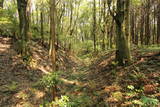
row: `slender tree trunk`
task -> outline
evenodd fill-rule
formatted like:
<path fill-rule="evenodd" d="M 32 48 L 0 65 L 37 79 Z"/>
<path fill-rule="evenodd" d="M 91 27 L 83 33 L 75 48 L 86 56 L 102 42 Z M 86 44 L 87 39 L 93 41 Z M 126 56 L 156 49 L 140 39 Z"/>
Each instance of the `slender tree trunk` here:
<path fill-rule="evenodd" d="M 133 7 L 131 14 L 130 19 L 131 17 L 131 31 L 132 43 L 135 44 L 135 17 L 134 19 L 135 15 L 134 9 Z"/>
<path fill-rule="evenodd" d="M 141 14 L 141 22 L 140 33 L 140 37 L 141 45 L 144 45 L 144 19 L 145 21 L 144 14 L 144 10 L 142 5 Z"/>
<path fill-rule="evenodd" d="M 129 49 L 130 45 L 130 32 L 129 34 L 130 30 L 130 25 L 129 27 L 130 23 L 129 24 L 130 20 L 130 14 L 129 16 L 130 10 L 130 3 L 131 1 L 130 0 L 126 0 L 125 5 L 125 31 L 126 43 L 127 49 L 128 47 L 126 57 L 129 62 L 130 62 L 131 58 L 131 54 L 130 56 L 131 52 L 130 54 L 130 47 Z"/>
<path fill-rule="evenodd" d="M 151 36 L 150 27 L 150 0 L 147 0 L 146 12 L 145 25 L 145 45 L 149 45 Z"/>
<path fill-rule="evenodd" d="M 69 27 L 70 31 L 69 34 L 71 38 L 73 34 L 73 27 L 72 29 L 73 25 L 72 27 L 73 19 L 73 4 L 72 0 L 70 2 L 70 10 L 71 8 L 70 15 L 70 29 Z M 68 47 L 69 51 L 71 51 L 72 43 L 70 42 L 72 42 L 70 38 L 69 41 Z"/>
<path fill-rule="evenodd" d="M 92 30 L 93 39 L 94 45 L 93 43 L 94 47 L 94 51 L 96 51 L 96 0 L 94 0 L 93 3 L 93 32 Z"/>
<path fill-rule="evenodd" d="M 43 11 L 41 11 L 41 42 L 43 46 L 44 42 L 44 35 L 43 22 L 44 24 L 43 17 Z"/>
<path fill-rule="evenodd" d="M 154 19 L 153 25 L 154 29 L 153 27 L 153 36 L 152 34 L 153 38 L 153 42 L 151 43 L 155 44 L 156 31 L 156 5 L 154 3 L 154 10 L 153 21 Z"/>
<path fill-rule="evenodd" d="M 129 18 L 130 14 L 129 16 L 130 8 L 130 0 L 126 0 L 125 7 L 125 11 L 126 9 L 125 14 L 125 32 L 127 43 L 131 42 L 130 41 L 129 28 L 129 20 L 130 22 Z M 129 46 L 129 45 L 128 44 L 128 46 Z"/>
<path fill-rule="evenodd" d="M 110 34 L 109 32 L 110 36 L 110 47 L 112 50 L 113 46 L 113 32 L 114 24 L 114 20 L 112 19 L 111 27 L 110 30 Z"/>
<path fill-rule="evenodd" d="M 134 35 L 134 41 L 135 45 L 139 46 L 138 45 L 139 39 L 139 27 L 138 29 L 139 25 L 139 24 L 137 20 L 137 11 L 134 16 L 134 24 L 135 22 L 134 28 L 135 26 L 134 30 L 135 34 L 134 32 L 135 37 Z"/>
<path fill-rule="evenodd" d="M 32 9 L 32 15 L 31 13 L 32 20 L 31 21 L 33 26 L 35 23 L 34 11 Z"/>
<path fill-rule="evenodd" d="M 39 23 L 39 15 L 38 6 L 37 4 L 36 11 L 36 19 L 37 21 L 36 22 L 38 26 Z"/>
<path fill-rule="evenodd" d="M 56 27 L 55 22 L 55 15 L 56 17 L 55 13 L 56 11 L 55 4 L 55 0 L 50 0 L 50 30 L 51 42 L 51 46 L 50 44 L 51 48 L 50 46 L 51 50 L 51 56 L 50 56 L 52 64 L 52 68 L 53 72 L 56 72 L 56 47 L 55 49 L 56 45 L 55 47 L 56 37 L 56 32 L 55 25 Z M 56 97 L 56 86 L 52 88 L 52 95 L 54 101 Z"/>
<path fill-rule="evenodd" d="M 160 1 L 158 0 L 158 5 L 157 10 L 158 8 L 157 17 L 157 44 L 160 44 Z"/>
<path fill-rule="evenodd" d="M 31 11 L 32 3 L 31 5 L 32 0 L 28 0 L 27 9 L 27 18 L 28 24 L 27 22 L 28 29 L 27 33 L 28 37 L 28 43 L 32 36 L 31 31 L 30 27 L 31 29 L 30 25 L 31 27 Z"/>
<path fill-rule="evenodd" d="M 103 23 L 104 21 L 102 36 L 103 34 L 102 41 L 102 50 L 105 50 L 105 46 L 106 48 L 105 43 L 106 29 L 106 1 L 104 0 L 103 3 Z"/>

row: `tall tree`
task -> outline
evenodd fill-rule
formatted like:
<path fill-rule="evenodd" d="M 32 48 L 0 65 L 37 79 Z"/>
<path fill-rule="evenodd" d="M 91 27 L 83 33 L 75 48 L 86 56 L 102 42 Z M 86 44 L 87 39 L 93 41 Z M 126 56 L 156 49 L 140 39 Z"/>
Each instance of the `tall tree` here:
<path fill-rule="evenodd" d="M 104 0 L 103 3 L 103 12 L 102 10 L 103 14 L 103 21 L 104 21 L 102 33 L 103 36 L 102 39 L 103 37 L 102 42 L 102 49 L 105 50 L 105 41 L 106 27 L 106 1 Z"/>
<path fill-rule="evenodd" d="M 41 19 L 41 40 L 42 46 L 44 43 L 44 29 L 43 22 L 44 24 L 43 17 L 43 10 L 41 10 L 41 15 L 40 13 Z"/>
<path fill-rule="evenodd" d="M 129 27 L 131 26 L 129 26 L 130 22 L 130 17 L 129 19 L 130 14 L 129 16 L 130 10 L 130 0 L 126 0 L 125 3 L 125 32 L 126 42 L 127 44 L 126 45 L 128 49 L 127 50 L 128 54 L 127 52 L 126 57 L 129 61 L 131 59 L 130 52 L 130 47 L 129 49 L 130 45 L 130 36 L 129 31 L 130 33 L 129 29 L 130 31 Z"/>
<path fill-rule="evenodd" d="M 93 43 L 94 47 L 94 51 L 96 51 L 96 0 L 93 0 L 93 32 L 92 30 L 93 39 L 94 45 Z"/>
<path fill-rule="evenodd" d="M 28 54 L 28 48 L 27 46 L 28 42 L 28 38 L 29 24 L 29 18 L 27 10 L 28 6 L 27 8 L 28 4 L 28 1 L 30 0 L 17 0 L 17 4 L 19 16 L 19 24 L 20 34 L 20 38 L 19 36 L 21 45 L 20 51 L 23 57 L 26 57 Z"/>
<path fill-rule="evenodd" d="M 55 2 L 55 0 L 50 0 L 50 34 L 51 38 L 50 47 L 51 52 L 50 56 L 52 64 L 52 68 L 53 72 L 56 72 L 56 47 L 55 49 L 56 45 L 55 47 L 56 41 L 56 29 L 55 18 L 56 14 L 55 16 L 56 10 L 55 5 L 56 7 Z M 54 101 L 55 100 L 56 94 L 56 86 L 54 86 L 52 91 L 52 95 Z"/>
<path fill-rule="evenodd" d="M 141 12 L 141 17 L 140 21 L 141 21 L 140 33 L 140 37 L 141 45 L 145 44 L 144 43 L 144 23 L 145 25 L 144 20 L 145 19 L 144 12 L 144 8 L 143 10 L 144 7 L 142 3 Z"/>
<path fill-rule="evenodd" d="M 151 1 L 150 0 L 146 0 L 146 7 L 145 11 L 146 9 L 145 13 L 146 11 L 145 24 L 145 45 L 149 45 L 151 36 L 150 22 L 150 11 L 151 5 L 150 7 L 151 3 L 150 4 Z"/>
<path fill-rule="evenodd" d="M 126 4 L 127 0 L 117 0 L 116 6 L 117 8 L 115 13 L 112 13 L 114 12 L 110 10 L 112 9 L 110 9 L 112 1 L 110 0 L 108 0 L 108 4 L 110 13 L 115 21 L 116 25 L 116 49 L 117 47 L 116 54 L 116 61 L 117 61 L 119 65 L 124 65 L 125 63 L 129 63 L 131 59 L 129 47 L 126 39 L 125 33 L 123 29 L 124 28 L 125 14 L 125 2 Z"/>
<path fill-rule="evenodd" d="M 159 31 L 160 27 L 160 0 L 158 0 L 158 5 L 157 10 L 158 8 L 157 15 L 157 44 L 160 44 L 160 29 Z"/>

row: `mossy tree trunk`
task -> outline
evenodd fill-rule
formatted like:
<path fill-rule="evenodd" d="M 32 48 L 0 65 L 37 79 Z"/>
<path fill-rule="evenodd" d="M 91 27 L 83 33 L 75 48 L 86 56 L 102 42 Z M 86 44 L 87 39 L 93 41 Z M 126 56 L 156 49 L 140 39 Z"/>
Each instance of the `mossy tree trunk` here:
<path fill-rule="evenodd" d="M 115 21 L 116 25 L 116 50 L 117 48 L 116 53 L 116 60 L 120 66 L 121 65 L 122 65 L 130 63 L 131 59 L 130 51 L 128 43 L 126 43 L 130 41 L 127 41 L 128 31 L 129 28 L 127 28 L 128 26 L 129 25 L 125 26 L 125 22 L 124 24 L 125 21 L 128 22 L 126 21 L 130 19 L 128 18 L 130 17 L 126 16 L 126 20 L 125 17 L 126 14 L 127 15 L 129 14 L 126 12 L 127 7 L 126 9 L 124 8 L 129 6 L 124 6 L 128 3 L 126 2 L 130 2 L 131 1 L 123 0 L 117 0 L 117 4 L 116 5 L 117 9 L 116 11 L 116 15 L 114 15 L 114 14 L 110 9 L 111 2 L 110 0 L 108 1 L 109 9 L 110 13 Z M 124 32 L 124 27 L 126 27 L 126 29 L 127 32 Z M 127 4 L 129 5 L 129 3 Z"/>
<path fill-rule="evenodd" d="M 123 30 L 124 25 L 125 15 L 128 17 L 126 17 L 126 21 L 127 23 L 129 19 L 128 16 L 129 13 L 127 12 L 128 10 L 127 11 L 128 7 L 125 11 L 125 3 L 127 4 L 127 2 L 130 2 L 129 0 L 117 0 L 117 14 L 115 18 L 116 20 L 115 19 L 116 25 L 116 32 L 117 36 L 116 45 L 117 46 L 116 59 L 118 61 L 119 65 L 123 65 L 130 62 L 131 59 L 129 47 L 128 42 L 130 41 L 127 41 L 127 37 L 129 36 L 128 33 L 127 34 L 129 28 L 128 27 L 127 29 L 128 25 L 124 27 L 126 27 L 126 36 Z M 126 6 L 126 8 L 127 7 L 129 6 Z M 127 14 L 125 14 L 126 12 Z M 129 5 L 129 3 L 128 4 Z"/>
<path fill-rule="evenodd" d="M 30 0 L 17 0 L 17 4 L 19 16 L 19 31 L 20 37 L 19 35 L 20 42 L 20 46 L 21 44 L 20 50 L 19 50 L 22 55 L 22 56 L 24 59 L 27 55 L 28 57 L 28 46 L 27 48 L 28 40 L 29 25 L 29 18 L 27 10 L 28 2 Z"/>

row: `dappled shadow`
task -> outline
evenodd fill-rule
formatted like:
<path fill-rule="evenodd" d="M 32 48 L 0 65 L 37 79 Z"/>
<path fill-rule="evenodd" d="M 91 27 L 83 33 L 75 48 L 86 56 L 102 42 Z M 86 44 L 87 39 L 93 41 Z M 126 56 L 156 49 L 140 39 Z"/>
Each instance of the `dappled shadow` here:
<path fill-rule="evenodd" d="M 18 55 L 13 46 L 13 40 L 10 38 L 0 37 L 0 107 L 22 107 L 24 106 L 35 107 L 39 106 L 40 103 L 42 103 L 43 98 L 45 94 L 44 92 L 33 88 L 33 84 L 37 82 L 42 76 L 43 75 L 41 70 L 37 69 L 33 69 L 24 63 L 23 62 L 20 55 Z"/>
<path fill-rule="evenodd" d="M 90 81 L 95 85 L 93 89 L 95 91 L 93 92 L 99 93 L 100 100 L 101 98 L 102 100 L 101 101 L 108 103 L 118 103 L 123 105 L 125 102 L 133 98 L 132 97 L 130 98 L 129 99 L 127 95 L 124 95 L 127 93 L 126 90 L 128 86 L 128 85 L 132 85 L 136 88 L 139 89 L 143 87 L 144 87 L 143 91 L 144 91 L 144 95 L 152 95 L 156 97 L 159 101 L 160 99 L 160 90 L 159 92 L 160 83 L 159 79 L 160 75 L 160 52 L 158 51 L 151 52 L 153 51 L 148 51 L 142 54 L 142 52 L 136 50 L 132 51 L 133 60 L 132 64 L 122 67 L 124 66 L 118 66 L 111 63 L 114 62 L 114 57 L 115 53 L 108 53 L 104 56 L 101 57 L 93 62 L 90 67 L 90 71 L 88 75 L 87 76 L 87 80 Z M 115 93 L 113 92 L 120 92 L 120 94 L 122 93 L 124 98 L 123 101 L 124 102 L 118 102 L 114 100 L 111 94 L 111 93 Z M 147 93 L 148 89 L 150 92 L 149 94 Z M 149 89 L 145 88 L 146 87 L 149 87 Z M 150 88 L 150 87 L 154 87 L 155 88 Z M 116 88 L 119 87 L 121 88 Z M 98 96 L 97 99 L 98 101 Z M 111 100 L 109 99 L 112 98 Z"/>
<path fill-rule="evenodd" d="M 52 64 L 49 56 L 49 52 L 48 48 L 44 48 L 41 44 L 39 44 L 36 42 L 32 41 L 31 45 L 30 46 L 33 62 L 36 66 L 35 67 L 36 69 L 40 69 L 42 72 L 46 74 L 52 71 Z M 59 49 L 57 50 L 56 57 L 57 57 L 56 60 L 57 60 L 56 62 L 58 66 L 56 67 L 61 71 L 67 71 L 67 69 L 74 69 L 81 64 L 78 64 L 81 62 L 74 56 L 70 55 L 65 51 L 64 51 L 62 47 L 59 46 Z"/>
<path fill-rule="evenodd" d="M 32 41 L 30 45 L 31 58 L 27 64 L 23 62 L 21 56 L 17 54 L 17 53 L 14 49 L 15 45 L 15 41 L 14 41 L 10 38 L 6 39 L 8 38 L 1 37 L 0 40 L 0 49 L 2 48 L 4 49 L 0 51 L 0 69 L 1 67 L 0 76 L 0 106 L 7 107 L 21 107 L 26 106 L 33 107 L 37 107 L 45 101 L 43 100 L 50 101 L 51 99 L 51 95 L 47 92 L 48 93 L 44 92 L 47 90 L 34 86 L 37 81 L 42 78 L 43 75 L 47 74 L 52 71 L 51 67 L 52 67 L 50 59 L 48 53 L 48 49 L 45 48 L 37 43 Z M 76 73 L 77 69 L 78 66 L 81 66 L 81 64 L 79 65 L 77 59 L 72 56 L 68 55 L 66 55 L 65 51 L 61 50 L 59 50 L 57 56 L 58 54 L 58 64 L 62 66 L 58 69 L 65 70 L 69 69 L 75 73 Z M 69 86 L 74 86 L 83 87 L 83 83 L 82 83 L 76 79 L 72 80 L 66 80 L 69 79 L 62 76 L 61 80 L 62 80 L 65 85 L 64 86 L 60 85 L 59 86 L 62 92 L 58 93 L 64 95 L 63 92 L 64 88 L 71 87 Z M 66 72 L 65 76 L 69 76 L 69 78 L 73 75 Z"/>

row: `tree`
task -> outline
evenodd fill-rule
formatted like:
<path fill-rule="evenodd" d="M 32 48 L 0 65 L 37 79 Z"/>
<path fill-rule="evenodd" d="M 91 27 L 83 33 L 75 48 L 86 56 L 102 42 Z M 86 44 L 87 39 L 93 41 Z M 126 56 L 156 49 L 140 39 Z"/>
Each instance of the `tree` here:
<path fill-rule="evenodd" d="M 19 30 L 20 34 L 19 32 L 20 36 L 19 38 L 20 40 L 20 44 L 21 46 L 20 51 L 22 55 L 23 59 L 24 58 L 29 54 L 28 51 L 28 46 L 27 48 L 28 40 L 29 25 L 29 18 L 28 14 L 29 16 L 27 8 L 29 0 L 17 0 L 17 4 L 19 16 Z"/>
<path fill-rule="evenodd" d="M 41 17 L 41 40 L 42 46 L 44 43 L 44 29 L 43 22 L 44 24 L 43 19 L 43 12 L 42 10 L 40 15 Z"/>
<path fill-rule="evenodd" d="M 0 8 L 3 8 L 4 0 L 0 0 Z"/>
<path fill-rule="evenodd" d="M 94 47 L 94 51 L 96 51 L 96 0 L 94 0 L 93 3 L 93 31 L 92 32 L 94 44 L 93 43 Z"/>
<path fill-rule="evenodd" d="M 144 7 L 142 3 L 141 11 L 140 14 L 141 12 L 141 17 L 140 21 L 141 21 L 140 33 L 140 37 L 141 45 L 145 44 L 144 43 L 144 23 L 145 25 L 144 20 L 145 19 L 144 12 L 144 8 L 143 10 Z"/>
<path fill-rule="evenodd" d="M 110 13 L 114 20 L 115 20 L 116 26 L 116 50 L 117 48 L 116 53 L 116 61 L 117 61 L 119 65 L 123 65 L 130 62 L 131 59 L 129 47 L 127 42 L 125 34 L 123 30 L 125 17 L 125 2 L 126 4 L 127 0 L 117 0 L 116 8 L 117 7 L 115 14 L 114 12 L 113 14 L 113 10 L 112 12 L 110 8 L 111 6 L 111 2 L 112 4 L 111 0 L 108 0 L 108 4 Z M 128 21 L 128 16 L 127 19 Z M 129 3 L 128 4 L 129 6 Z M 127 34 L 128 36 L 128 33 Z"/>
<path fill-rule="evenodd" d="M 55 44 L 56 40 L 56 32 L 55 25 L 56 27 L 55 22 L 55 14 L 56 10 L 55 5 L 56 7 L 55 2 L 55 0 L 50 0 L 50 34 L 51 38 L 50 47 L 51 52 L 50 56 L 52 64 L 52 69 L 54 73 L 56 70 L 56 47 L 55 49 L 56 45 L 55 47 L 56 42 Z M 55 87 L 53 87 L 52 93 L 53 91 L 52 96 L 53 94 L 53 100 L 55 100 L 56 94 L 56 85 Z"/>
<path fill-rule="evenodd" d="M 129 18 L 130 14 L 129 16 L 130 10 L 130 0 L 126 0 L 125 5 L 125 33 L 126 41 L 126 45 L 127 47 L 125 48 L 129 48 L 125 50 L 127 51 L 126 56 L 127 60 L 131 60 L 130 51 L 130 47 L 129 49 L 130 45 L 130 40 L 129 27 L 130 29 L 129 22 L 130 24 L 129 20 L 130 22 Z"/>
<path fill-rule="evenodd" d="M 160 44 L 160 29 L 159 31 L 160 27 L 160 1 L 158 0 L 158 4 L 157 11 L 158 9 L 157 14 L 157 44 Z"/>
<path fill-rule="evenodd" d="M 149 45 L 151 36 L 150 25 L 150 11 L 151 5 L 150 7 L 151 3 L 150 4 L 151 1 L 150 0 L 146 0 L 147 4 L 146 2 L 146 9 L 145 13 L 146 11 L 145 25 L 145 38 L 146 36 L 145 41 L 145 45 Z"/>

